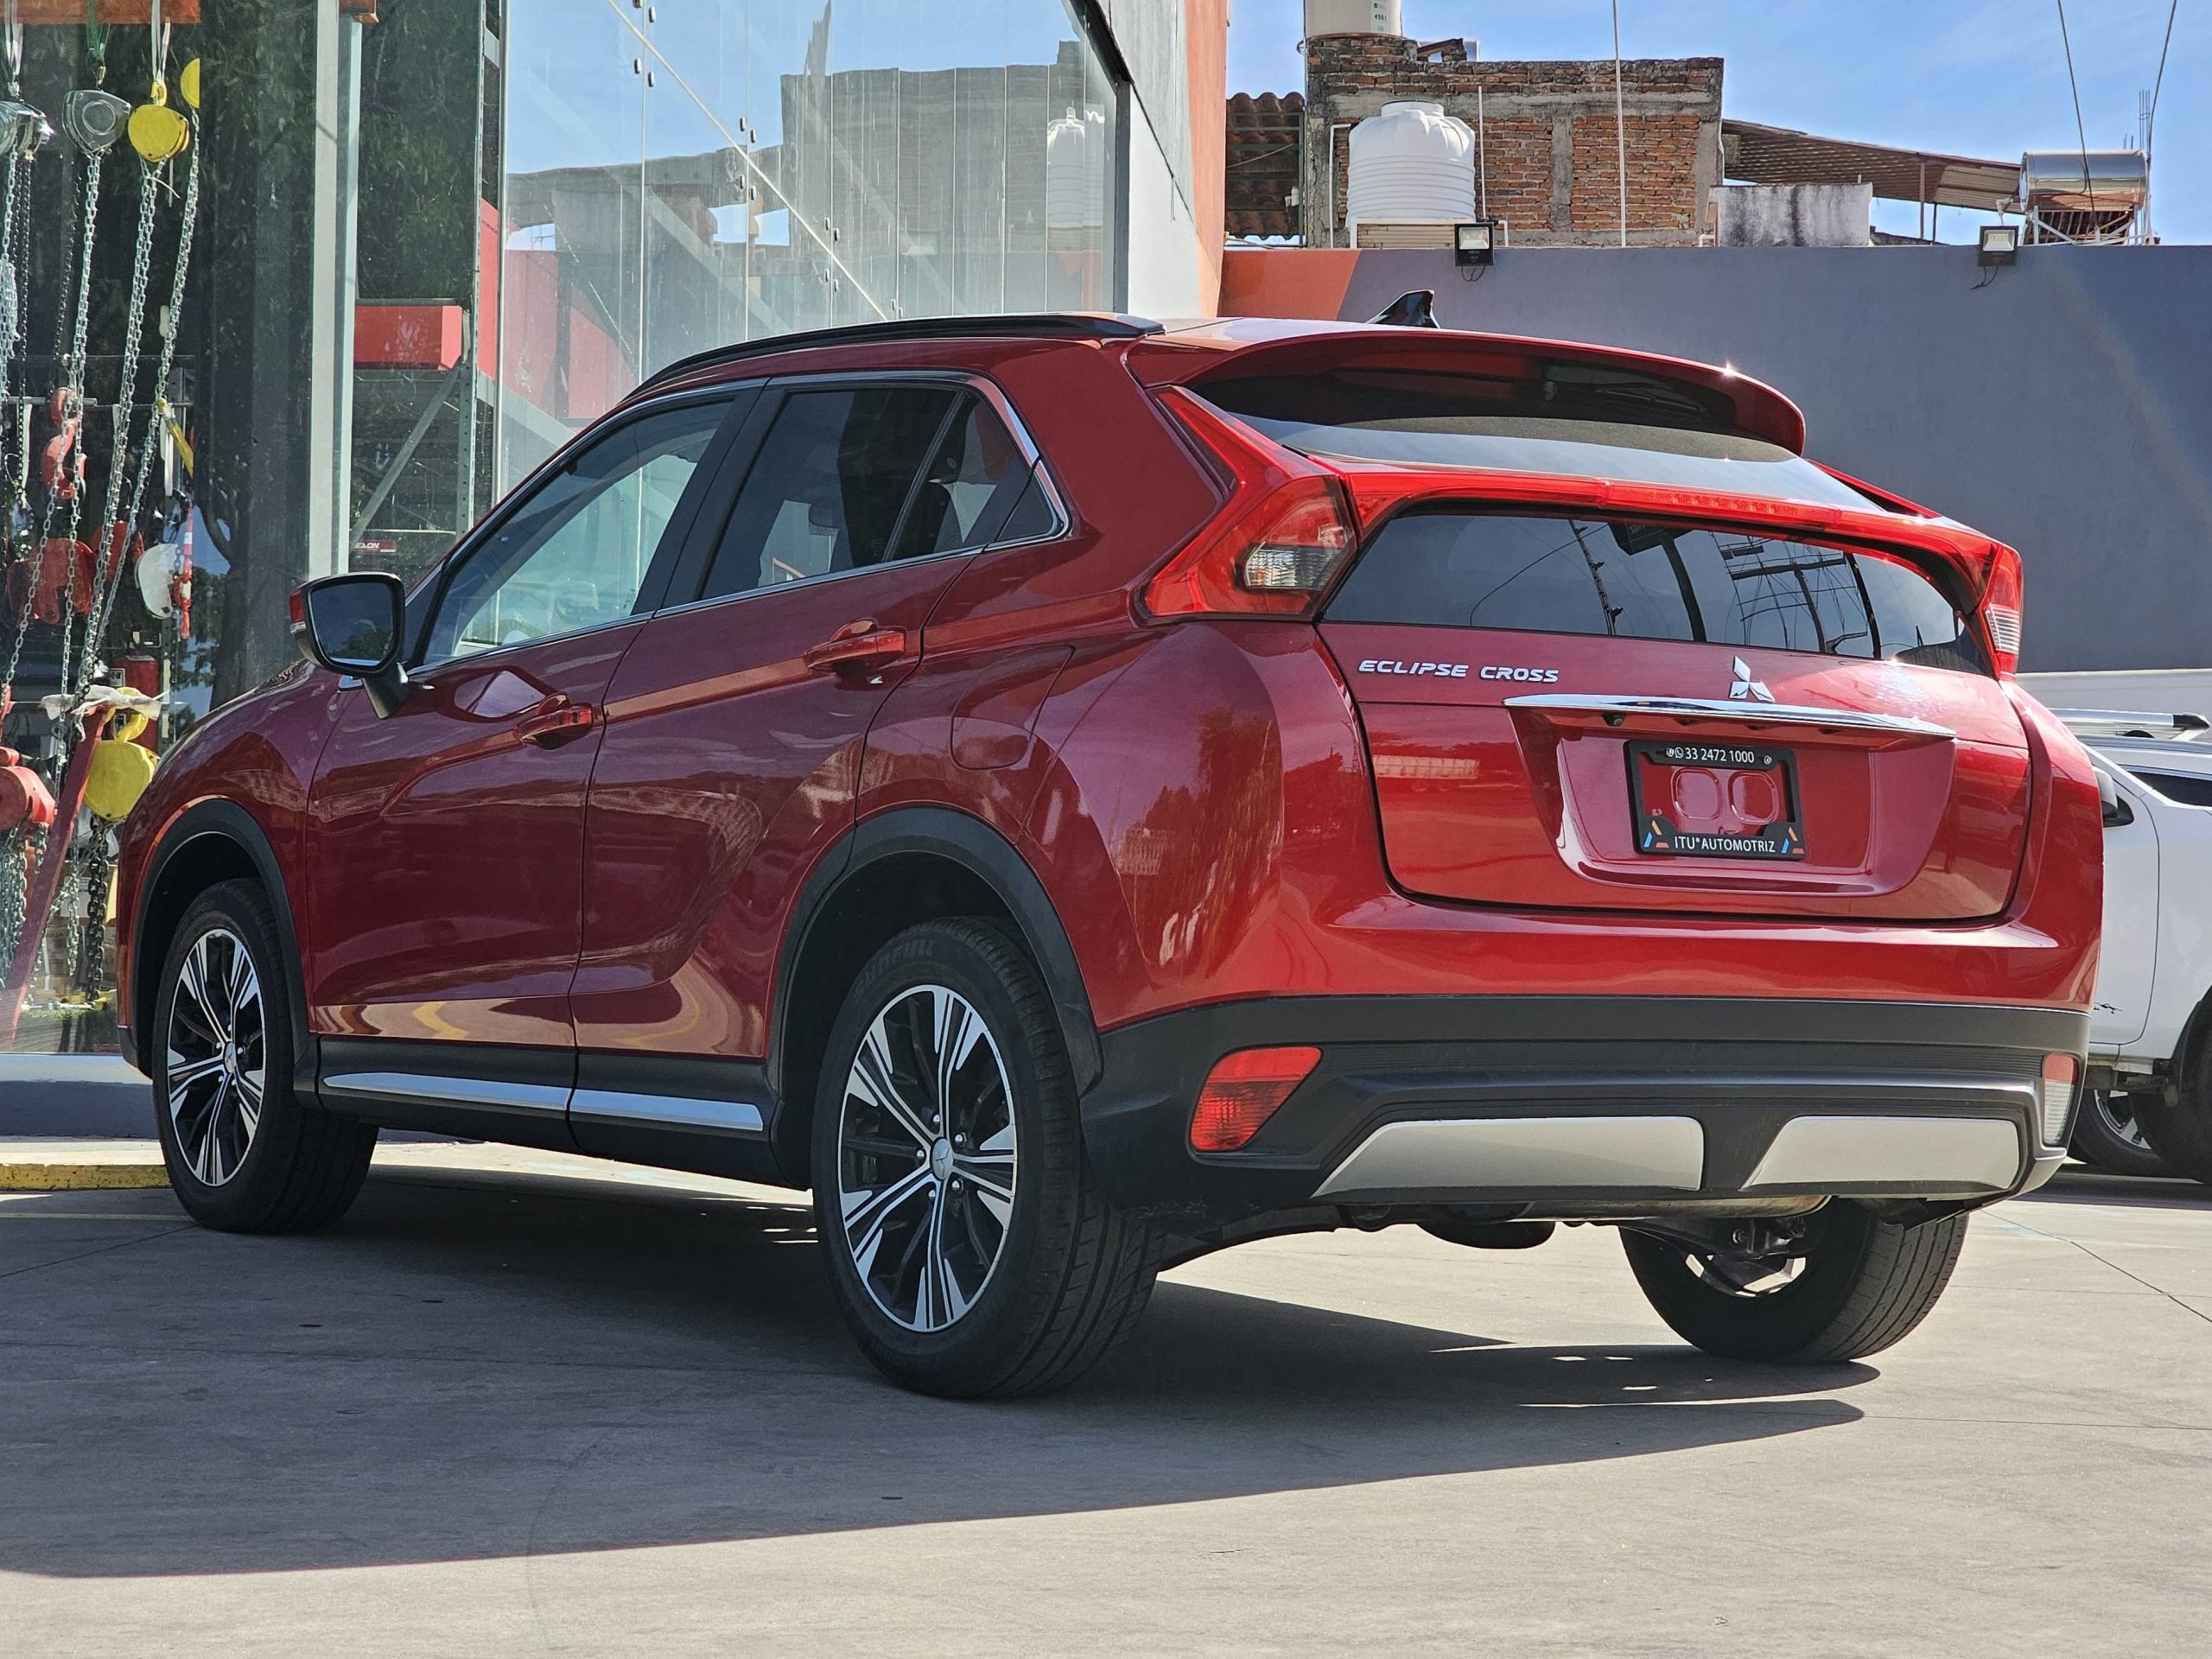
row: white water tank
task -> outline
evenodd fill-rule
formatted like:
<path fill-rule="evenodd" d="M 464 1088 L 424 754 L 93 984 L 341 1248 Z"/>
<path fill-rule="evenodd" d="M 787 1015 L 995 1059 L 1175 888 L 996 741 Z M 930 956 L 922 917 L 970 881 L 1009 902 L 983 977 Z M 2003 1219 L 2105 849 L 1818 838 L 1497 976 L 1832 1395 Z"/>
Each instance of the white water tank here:
<path fill-rule="evenodd" d="M 1446 114 L 1440 103 L 1408 99 L 1386 104 L 1379 115 L 1361 121 L 1350 130 L 1347 221 L 1356 238 L 1360 224 L 1457 224 L 1476 219 L 1475 137 L 1465 123 Z"/>
<path fill-rule="evenodd" d="M 1079 113 L 1071 107 L 1063 118 L 1051 122 L 1046 130 L 1046 215 L 1047 226 L 1053 230 L 1077 230 L 1103 225 L 1106 217 L 1105 169 L 1109 145 L 1103 111 L 1089 108 Z"/>
<path fill-rule="evenodd" d="M 1403 35 L 1401 0 L 1306 0 L 1304 8 L 1304 36 L 1338 34 L 1374 34 Z"/>

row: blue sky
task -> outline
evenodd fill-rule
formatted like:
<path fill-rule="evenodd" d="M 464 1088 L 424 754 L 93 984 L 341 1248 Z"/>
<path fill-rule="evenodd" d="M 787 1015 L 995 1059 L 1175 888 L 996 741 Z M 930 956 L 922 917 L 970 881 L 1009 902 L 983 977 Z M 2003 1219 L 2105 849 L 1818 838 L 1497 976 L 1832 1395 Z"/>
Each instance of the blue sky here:
<path fill-rule="evenodd" d="M 2054 0 L 1622 0 L 1622 53 L 1629 57 L 1718 55 L 1726 59 L 1724 103 L 1726 114 L 1831 136 L 2009 161 L 2026 149 L 2074 147 L 2077 131 Z M 2212 0 L 2180 0 L 2158 109 L 2153 171 L 2155 228 L 2166 241 L 2212 242 Z M 2069 0 L 2065 10 L 2090 147 L 2134 143 L 2139 92 L 2152 86 L 2169 0 Z M 1403 0 L 1405 32 L 1420 38 L 1477 37 L 1485 59 L 1609 57 L 1612 48 L 1610 0 L 1548 0 L 1548 3 L 1478 4 L 1468 0 Z M 1301 87 L 1300 0 L 1231 0 L 1229 91 L 1287 92 Z M 1912 204 L 1877 204 L 1878 223 L 1910 233 L 1916 211 Z M 1970 240 L 1972 215 L 1945 213 L 1945 239 Z"/>

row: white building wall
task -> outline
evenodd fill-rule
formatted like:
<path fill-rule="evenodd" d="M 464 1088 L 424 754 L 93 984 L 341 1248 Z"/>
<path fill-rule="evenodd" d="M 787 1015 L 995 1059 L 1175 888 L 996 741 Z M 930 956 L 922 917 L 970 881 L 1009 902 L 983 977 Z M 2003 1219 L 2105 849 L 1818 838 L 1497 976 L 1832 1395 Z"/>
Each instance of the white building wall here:
<path fill-rule="evenodd" d="M 1206 266 L 1190 204 L 1141 105 L 1133 98 L 1128 103 L 1128 277 L 1125 308 L 1136 315 L 1158 318 L 1204 316 L 1211 311 L 1201 276 Z"/>

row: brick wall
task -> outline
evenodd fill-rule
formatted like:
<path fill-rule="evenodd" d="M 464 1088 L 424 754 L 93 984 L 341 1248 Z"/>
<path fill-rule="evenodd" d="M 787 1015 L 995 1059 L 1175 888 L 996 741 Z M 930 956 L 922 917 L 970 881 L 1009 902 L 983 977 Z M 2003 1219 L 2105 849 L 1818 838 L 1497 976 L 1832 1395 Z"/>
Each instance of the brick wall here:
<path fill-rule="evenodd" d="M 1522 245 L 1605 244 L 1618 240 L 1621 193 L 1615 133 L 1613 66 L 1611 60 L 1480 62 L 1400 36 L 1321 35 L 1307 40 L 1301 232 L 1309 245 L 1343 245 L 1349 124 L 1377 113 L 1391 100 L 1423 98 L 1475 128 L 1479 113 L 1489 213 L 1509 224 L 1511 242 Z M 1624 60 L 1621 77 L 1627 148 L 1628 240 L 1636 245 L 1694 245 L 1709 230 L 1708 193 L 1719 182 L 1721 59 Z"/>

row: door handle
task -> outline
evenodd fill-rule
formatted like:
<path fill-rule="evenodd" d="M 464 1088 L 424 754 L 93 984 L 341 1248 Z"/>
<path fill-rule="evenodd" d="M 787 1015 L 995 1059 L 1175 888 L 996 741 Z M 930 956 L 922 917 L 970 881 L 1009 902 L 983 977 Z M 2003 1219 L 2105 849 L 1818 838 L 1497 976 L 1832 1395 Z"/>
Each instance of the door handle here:
<path fill-rule="evenodd" d="M 517 721 L 514 729 L 523 740 L 551 748 L 582 734 L 595 724 L 598 711 L 590 705 L 572 702 L 564 696 L 550 697 Z"/>
<path fill-rule="evenodd" d="M 855 676 L 873 671 L 906 654 L 908 637 L 903 628 L 878 626 L 874 619 L 861 619 L 842 626 L 830 639 L 802 652 L 802 661 L 810 671 Z"/>

